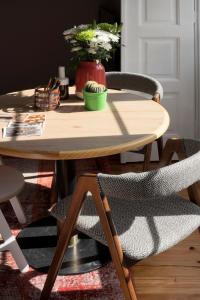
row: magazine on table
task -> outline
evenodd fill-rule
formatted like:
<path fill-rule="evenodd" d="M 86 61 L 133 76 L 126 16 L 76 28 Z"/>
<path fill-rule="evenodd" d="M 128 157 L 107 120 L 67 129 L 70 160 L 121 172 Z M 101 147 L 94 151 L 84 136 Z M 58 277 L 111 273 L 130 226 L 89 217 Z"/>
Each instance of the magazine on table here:
<path fill-rule="evenodd" d="M 3 137 L 22 136 L 22 135 L 27 136 L 37 136 L 42 135 L 45 119 L 45 115 L 43 114 L 26 114 L 28 115 L 24 115 L 15 117 L 10 121 L 9 122 L 7 126 L 3 128 Z"/>

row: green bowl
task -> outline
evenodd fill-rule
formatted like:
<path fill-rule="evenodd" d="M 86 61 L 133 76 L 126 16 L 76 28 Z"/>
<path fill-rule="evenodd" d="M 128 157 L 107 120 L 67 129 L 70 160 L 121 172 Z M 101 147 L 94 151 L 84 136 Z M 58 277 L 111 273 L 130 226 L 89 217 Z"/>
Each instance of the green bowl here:
<path fill-rule="evenodd" d="M 83 96 L 85 104 L 85 108 L 88 110 L 93 111 L 97 111 L 105 109 L 107 105 L 107 90 L 103 92 L 99 93 L 94 93 L 88 92 L 84 90 L 83 91 Z"/>

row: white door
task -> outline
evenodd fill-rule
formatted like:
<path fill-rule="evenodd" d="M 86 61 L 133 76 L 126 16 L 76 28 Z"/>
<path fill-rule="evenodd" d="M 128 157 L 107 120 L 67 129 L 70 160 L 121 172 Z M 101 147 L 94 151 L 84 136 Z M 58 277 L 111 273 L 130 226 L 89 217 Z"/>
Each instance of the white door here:
<path fill-rule="evenodd" d="M 195 123 L 194 73 L 194 0 L 122 0 L 121 3 L 123 28 L 122 33 L 122 61 L 121 70 L 128 72 L 135 72 L 147 74 L 156 78 L 160 81 L 164 89 L 164 97 L 161 104 L 168 110 L 170 117 L 170 127 L 165 137 L 177 136 L 186 137 L 194 137 Z"/>

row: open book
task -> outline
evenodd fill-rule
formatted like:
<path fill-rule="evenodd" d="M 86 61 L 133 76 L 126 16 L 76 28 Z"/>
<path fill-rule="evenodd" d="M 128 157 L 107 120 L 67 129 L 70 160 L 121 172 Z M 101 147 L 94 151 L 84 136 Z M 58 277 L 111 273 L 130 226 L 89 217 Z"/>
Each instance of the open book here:
<path fill-rule="evenodd" d="M 6 127 L 3 128 L 3 137 L 22 136 L 20 135 L 31 136 L 37 136 L 42 134 L 45 120 L 45 115 L 43 114 L 26 114 L 28 115 L 16 117 L 11 120 Z"/>

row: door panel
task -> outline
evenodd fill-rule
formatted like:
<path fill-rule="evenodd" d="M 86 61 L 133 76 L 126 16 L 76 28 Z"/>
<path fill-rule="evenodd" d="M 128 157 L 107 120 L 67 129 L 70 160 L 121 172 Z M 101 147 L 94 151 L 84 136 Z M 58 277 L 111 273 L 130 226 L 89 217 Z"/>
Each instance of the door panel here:
<path fill-rule="evenodd" d="M 122 0 L 121 4 L 122 8 L 122 21 L 123 25 L 122 36 L 122 71 L 129 72 L 143 73 L 157 78 L 163 86 L 164 90 L 164 97 L 161 105 L 165 106 L 169 113 L 171 123 L 168 131 L 165 137 L 174 136 L 181 136 L 194 137 L 195 102 L 194 97 L 194 0 Z"/>

